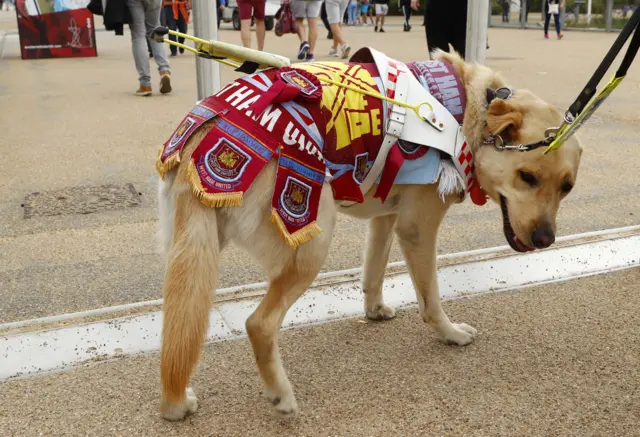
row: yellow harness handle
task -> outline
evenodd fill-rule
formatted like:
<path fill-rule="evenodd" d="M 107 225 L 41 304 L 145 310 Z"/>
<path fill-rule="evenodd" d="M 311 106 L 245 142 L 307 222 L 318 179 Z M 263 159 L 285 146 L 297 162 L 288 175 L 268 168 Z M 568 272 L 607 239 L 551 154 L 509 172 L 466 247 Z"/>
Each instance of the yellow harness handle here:
<path fill-rule="evenodd" d="M 160 43 L 160 39 L 165 43 L 179 47 L 189 51 L 197 55 L 211 59 L 226 65 L 235 69 L 241 66 L 225 59 L 211 58 L 211 52 L 203 49 L 203 46 L 210 46 L 212 42 L 179 32 L 168 29 L 168 34 L 193 41 L 198 44 L 196 49 L 181 43 L 164 38 L 159 34 L 155 34 L 155 39 Z M 426 117 L 420 114 L 420 107 L 427 106 L 432 113 L 433 109 L 431 104 L 426 101 L 416 105 L 413 105 L 390 98 L 376 92 L 363 90 L 353 86 L 335 81 L 327 78 L 317 76 L 320 81 L 344 88 L 354 92 L 387 101 L 396 105 L 413 110 L 418 117 L 424 121 L 428 121 Z M 295 68 L 295 64 L 290 67 Z"/>

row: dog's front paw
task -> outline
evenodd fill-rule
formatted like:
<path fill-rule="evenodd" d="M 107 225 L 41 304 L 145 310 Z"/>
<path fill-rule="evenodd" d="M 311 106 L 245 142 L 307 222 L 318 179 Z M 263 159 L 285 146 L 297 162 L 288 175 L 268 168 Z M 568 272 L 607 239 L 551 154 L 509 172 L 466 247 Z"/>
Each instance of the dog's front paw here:
<path fill-rule="evenodd" d="M 166 419 L 166 420 L 175 421 L 183 420 L 186 415 L 197 412 L 198 405 L 198 401 L 192 389 L 191 388 L 187 388 L 184 401 L 180 403 L 171 403 L 165 400 L 162 401 L 161 406 L 161 411 L 162 417 Z"/>
<path fill-rule="evenodd" d="M 379 321 L 383 320 L 387 320 L 395 318 L 396 312 L 394 308 L 382 303 L 374 305 L 371 309 L 366 308 L 366 315 L 368 319 Z"/>
<path fill-rule="evenodd" d="M 277 395 L 274 390 L 266 389 L 264 393 L 265 396 L 274 407 L 275 411 L 280 415 L 287 418 L 292 417 L 296 415 L 298 411 L 298 407 L 296 399 L 292 392 L 285 394 L 281 395 Z"/>
<path fill-rule="evenodd" d="M 445 332 L 440 333 L 442 340 L 448 344 L 463 346 L 467 345 L 473 342 L 477 334 L 477 330 L 471 326 L 464 323 L 459 324 L 455 323 L 451 325 L 450 329 Z"/>

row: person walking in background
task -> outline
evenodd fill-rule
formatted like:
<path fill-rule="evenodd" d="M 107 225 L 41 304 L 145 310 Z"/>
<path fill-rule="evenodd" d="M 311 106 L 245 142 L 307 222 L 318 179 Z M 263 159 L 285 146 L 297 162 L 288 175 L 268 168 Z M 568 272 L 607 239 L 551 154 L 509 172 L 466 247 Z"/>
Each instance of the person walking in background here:
<path fill-rule="evenodd" d="M 132 43 L 132 50 L 139 79 L 139 87 L 135 95 L 142 96 L 150 96 L 152 92 L 149 57 L 148 59 L 146 42 L 149 41 L 154 59 L 157 65 L 160 76 L 160 93 L 165 94 L 171 92 L 171 72 L 169 63 L 163 43 L 159 43 L 149 37 L 154 29 L 160 25 L 160 12 L 163 0 L 125 0 L 131 16 L 130 28 Z"/>
<path fill-rule="evenodd" d="M 502 14 L 502 22 L 506 22 L 507 23 L 509 22 L 510 8 L 510 4 L 511 0 L 501 0 Z"/>
<path fill-rule="evenodd" d="M 367 22 L 367 15 L 369 11 L 370 7 L 369 0 L 362 0 L 361 3 L 361 24 L 364 25 L 369 25 Z"/>
<path fill-rule="evenodd" d="M 342 33 L 341 25 L 345 11 L 347 7 L 349 0 L 325 0 L 327 15 L 333 37 L 333 44 L 328 54 L 330 56 L 346 59 L 350 53 L 351 47 L 345 40 Z"/>
<path fill-rule="evenodd" d="M 331 29 L 327 16 L 326 9 L 326 2 L 327 1 L 323 0 L 322 3 L 320 16 L 323 23 L 328 32 L 327 37 L 327 39 L 333 39 L 333 35 Z"/>
<path fill-rule="evenodd" d="M 305 60 L 310 62 L 314 61 L 314 53 L 318 35 L 317 26 L 317 20 L 320 14 L 322 4 L 322 0 L 292 0 L 292 11 L 298 25 L 298 35 L 301 42 L 297 58 L 301 60 Z M 305 24 L 304 23 L 306 17 L 309 29 L 309 38 L 307 42 Z"/>
<path fill-rule="evenodd" d="M 403 13 L 404 19 L 403 30 L 406 31 L 410 31 L 411 29 L 410 20 L 412 11 L 411 6 L 411 0 L 399 0 L 399 6 Z"/>
<path fill-rule="evenodd" d="M 217 26 L 219 30 L 220 26 L 220 25 L 224 10 L 227 4 L 227 0 L 216 0 L 217 6 Z"/>
<path fill-rule="evenodd" d="M 376 16 L 375 23 L 374 32 L 379 32 L 383 33 L 385 32 L 383 28 L 384 24 L 385 18 L 388 12 L 388 8 L 389 0 L 375 0 L 375 10 Z"/>
<path fill-rule="evenodd" d="M 251 48 L 251 26 L 252 18 L 255 20 L 257 45 L 259 51 L 263 51 L 266 31 L 265 24 L 265 10 L 266 0 L 237 0 L 241 24 L 241 37 L 244 47 Z"/>
<path fill-rule="evenodd" d="M 544 35 L 545 39 L 549 39 L 548 32 L 551 16 L 553 14 L 555 27 L 558 39 L 562 39 L 561 26 L 559 12 L 560 14 L 560 9 L 564 7 L 564 0 L 543 0 L 544 2 L 545 21 L 544 26 Z"/>
<path fill-rule="evenodd" d="M 163 5 L 164 5 L 163 10 L 165 16 L 165 20 L 169 29 L 174 31 L 178 31 L 182 33 L 187 33 L 191 7 L 191 0 L 164 0 Z M 178 48 L 173 45 L 169 45 L 171 53 L 171 56 L 176 56 L 178 51 L 182 54 L 184 52 L 184 48 Z M 176 42 L 178 42 L 183 44 L 185 39 L 183 37 L 179 37 Z M 169 35 L 169 40 L 176 41 L 176 37 L 173 35 Z"/>
<path fill-rule="evenodd" d="M 428 50 L 429 53 L 438 48 L 449 53 L 449 43 L 463 58 L 465 57 L 466 35 L 467 9 L 467 0 L 427 0 L 424 15 L 424 21 Z M 411 0 L 412 8 L 417 11 L 420 5 L 419 0 Z"/>
<path fill-rule="evenodd" d="M 348 25 L 352 26 L 356 24 L 356 12 L 357 8 L 358 0 L 350 0 L 347 8 L 348 18 L 347 25 Z"/>
<path fill-rule="evenodd" d="M 370 25 L 374 25 L 375 23 L 374 24 L 375 7 L 373 1 L 375 0 L 369 0 L 369 4 L 368 17 L 370 21 Z"/>

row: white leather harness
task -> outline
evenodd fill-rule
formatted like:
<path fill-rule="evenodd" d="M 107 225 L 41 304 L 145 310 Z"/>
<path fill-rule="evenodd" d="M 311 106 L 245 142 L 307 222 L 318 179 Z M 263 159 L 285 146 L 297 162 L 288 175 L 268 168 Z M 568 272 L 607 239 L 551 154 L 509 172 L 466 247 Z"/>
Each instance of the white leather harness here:
<path fill-rule="evenodd" d="M 391 102 L 386 115 L 385 134 L 379 153 L 360 186 L 362 194 L 366 195 L 382 174 L 389 152 L 399 139 L 440 150 L 450 156 L 465 185 L 465 192 L 470 187 L 473 177 L 472 155 L 462 132 L 462 128 L 453 115 L 435 98 L 422 85 L 402 62 L 392 59 L 372 48 L 367 47 L 360 50 L 351 58 L 351 62 L 374 62 L 383 81 L 384 93 L 389 98 L 415 106 L 427 101 L 433 110 L 426 110 L 426 105 L 420 106 L 420 114 L 429 121 L 422 120 L 414 111 Z M 357 202 L 343 201 L 340 206 L 351 206 Z"/>

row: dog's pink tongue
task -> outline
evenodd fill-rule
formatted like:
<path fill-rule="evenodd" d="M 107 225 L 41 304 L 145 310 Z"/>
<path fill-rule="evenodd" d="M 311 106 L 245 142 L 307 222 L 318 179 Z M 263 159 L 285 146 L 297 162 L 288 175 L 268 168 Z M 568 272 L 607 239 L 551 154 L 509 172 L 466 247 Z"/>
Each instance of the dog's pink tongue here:
<path fill-rule="evenodd" d="M 514 239 L 517 245 L 518 244 L 521 249 L 526 252 L 535 250 L 535 248 L 530 247 L 526 245 L 519 240 L 517 236 L 515 236 Z"/>

